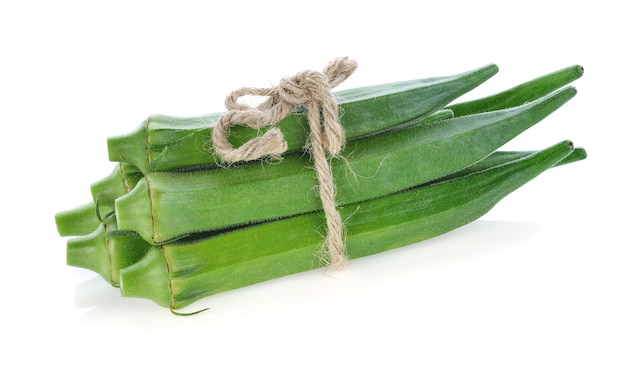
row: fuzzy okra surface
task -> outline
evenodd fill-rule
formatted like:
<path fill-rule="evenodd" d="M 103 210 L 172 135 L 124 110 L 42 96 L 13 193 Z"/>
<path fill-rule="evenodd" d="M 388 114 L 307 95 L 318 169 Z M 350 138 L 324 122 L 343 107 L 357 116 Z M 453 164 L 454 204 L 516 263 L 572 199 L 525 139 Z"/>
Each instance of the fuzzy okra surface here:
<path fill-rule="evenodd" d="M 220 114 L 188 118 L 178 118 L 162 116 L 154 117 L 150 120 L 165 120 L 156 125 L 152 125 L 149 130 L 140 129 L 141 137 L 137 133 L 108 139 L 113 156 L 123 160 L 136 148 L 147 162 L 151 163 L 153 157 L 169 156 L 169 168 L 174 169 L 189 168 L 188 156 L 194 157 L 199 150 L 203 150 L 202 136 L 210 130 L 211 124 Z M 92 184 L 93 204 L 85 205 L 58 213 L 56 217 L 58 231 L 63 236 L 76 236 L 89 234 L 107 214 L 114 210 L 115 200 L 132 190 L 143 175 L 140 169 L 127 162 L 119 162 L 110 176 Z M 539 77 L 494 95 L 451 105 L 420 120 L 421 124 L 457 117 L 515 107 L 540 98 L 564 86 L 581 77 L 584 71 L 581 66 L 575 65 Z M 492 66 L 447 78 L 437 78 L 414 80 L 421 82 L 414 90 L 409 89 L 411 99 L 424 94 L 434 89 L 440 90 L 454 82 L 460 91 L 488 77 Z M 397 94 L 399 87 L 411 87 L 414 82 L 406 82 L 352 90 L 352 98 L 344 97 L 344 101 L 355 100 L 359 96 L 363 98 L 379 97 L 392 91 L 389 88 L 395 86 Z M 391 127 L 382 127 L 382 131 L 390 129 L 398 122 L 388 121 Z M 202 156 L 206 160 L 211 155 L 207 150 Z M 407 110 L 414 113 L 425 108 Z M 153 170 L 158 170 L 160 166 L 152 166 Z M 239 134 L 239 140 L 246 136 Z M 367 91 L 376 88 L 375 92 Z M 182 160 L 178 164 L 176 158 Z"/>
<path fill-rule="evenodd" d="M 146 174 L 132 191 L 116 200 L 117 223 L 120 229 L 135 231 L 152 244 L 162 244 L 204 233 L 216 233 L 238 225 L 291 216 L 321 209 L 321 202 L 314 192 L 317 181 L 308 158 L 301 156 L 287 156 L 279 164 L 268 164 L 260 161 L 213 171 L 209 170 L 182 173 L 164 172 Z M 347 160 L 340 159 L 333 161 L 333 175 L 337 191 L 336 201 L 339 206 L 378 197 L 440 177 L 468 166 L 485 157 L 557 109 L 577 93 L 570 86 L 520 107 L 460 117 L 429 125 L 417 125 L 364 138 L 348 143 L 345 150 Z M 417 166 L 415 171 L 405 171 L 409 166 Z"/>
<path fill-rule="evenodd" d="M 498 69 L 494 64 L 449 77 L 431 78 L 407 81 L 340 91 L 336 93 L 341 119 L 348 140 L 368 135 L 430 115 L 455 99 L 476 87 L 497 73 Z M 218 113 L 206 116 L 189 118 L 180 118 L 158 115 L 150 117 L 134 132 L 128 135 L 109 138 L 108 143 L 110 161 L 129 162 L 136 166 L 144 173 L 198 167 L 204 168 L 217 165 L 219 160 L 214 156 L 210 142 L 212 126 L 222 114 Z M 306 145 L 308 133 L 308 125 L 305 112 L 295 112 L 275 125 L 281 130 L 288 145 L 288 152 L 301 151 Z M 236 145 L 243 143 L 259 134 L 258 130 L 240 126 L 232 129 L 229 139 Z"/>
<path fill-rule="evenodd" d="M 68 265 L 89 269 L 96 272 L 113 285 L 118 287 L 120 270 L 134 264 L 151 251 L 151 245 L 136 233 L 129 231 L 118 231 L 115 216 L 110 214 L 93 233 L 68 240 L 67 251 L 67 261 Z M 492 154 L 473 165 L 462 170 L 432 181 L 433 184 L 462 177 L 497 166 L 527 157 L 536 152 L 530 151 L 504 152 L 500 151 Z M 587 156 L 583 148 L 576 148 L 572 153 L 557 164 L 562 165 L 581 160 Z M 425 187 L 428 183 L 420 185 Z"/>
<path fill-rule="evenodd" d="M 92 201 L 79 207 L 60 212 L 55 215 L 55 219 L 58 232 L 62 236 L 83 236 L 89 234 L 94 231 L 107 216 L 114 212 L 115 200 L 131 191 L 143 176 L 135 167 L 127 163 L 116 163 L 112 172 L 106 177 L 98 181 L 91 184 Z"/>
<path fill-rule="evenodd" d="M 323 213 L 316 212 L 240 228 L 221 235 L 187 244 L 171 244 L 154 247 L 137 263 L 120 271 L 120 287 L 123 295 L 147 298 L 165 307 L 179 309 L 209 295 L 271 279 L 316 268 L 321 266 L 318 254 L 323 237 L 318 228 L 323 222 Z M 567 141 L 527 156 L 510 160 L 503 156 L 504 162 L 492 161 L 489 167 L 466 171 L 444 180 L 412 188 L 384 197 L 340 207 L 347 231 L 347 253 L 352 259 L 377 253 L 424 240 L 444 233 L 468 223 L 483 215 L 505 196 L 551 167 L 564 160 L 573 153 L 572 143 Z"/>
<path fill-rule="evenodd" d="M 67 243 L 67 265 L 89 269 L 97 273 L 108 282 L 115 286 L 119 286 L 119 274 L 120 270 L 135 263 L 145 255 L 151 247 L 149 243 L 141 238 L 138 234 L 131 231 L 120 231 L 117 227 L 115 215 L 113 214 L 105 218 L 93 232 L 89 234 L 69 239 Z"/>

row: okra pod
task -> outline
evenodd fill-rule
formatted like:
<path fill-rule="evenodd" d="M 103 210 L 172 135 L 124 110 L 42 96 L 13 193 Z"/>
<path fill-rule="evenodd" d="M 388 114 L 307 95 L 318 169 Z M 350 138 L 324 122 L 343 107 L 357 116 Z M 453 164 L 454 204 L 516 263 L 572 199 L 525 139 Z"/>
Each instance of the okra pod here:
<path fill-rule="evenodd" d="M 131 191 L 143 176 L 139 169 L 128 163 L 123 162 L 116 163 L 114 169 L 109 176 L 91 184 L 91 191 L 94 202 L 98 203 L 100 215 L 106 215 L 114 211 L 115 200 Z"/>
<path fill-rule="evenodd" d="M 118 231 L 115 216 L 111 215 L 100 223 L 97 229 L 90 234 L 69 239 L 67 243 L 67 265 L 89 269 L 99 274 L 107 281 L 115 286 L 119 285 L 119 270 L 133 264 L 145 255 L 151 246 L 137 234 L 130 231 Z"/>
<path fill-rule="evenodd" d="M 453 111 L 455 117 L 463 116 L 480 112 L 486 112 L 515 107 L 537 99 L 556 90 L 561 88 L 583 76 L 584 70 L 582 66 L 578 65 L 574 65 L 537 78 L 496 94 L 478 99 L 446 106 L 446 108 Z"/>
<path fill-rule="evenodd" d="M 132 190 L 139 180 L 144 175 L 133 166 L 127 163 L 116 163 L 114 169 L 110 175 L 96 182 L 91 185 L 92 201 L 84 205 L 60 212 L 55 215 L 55 219 L 58 231 L 61 236 L 81 236 L 89 234 L 110 214 L 114 212 L 115 200 L 125 194 Z"/>
<path fill-rule="evenodd" d="M 250 226 L 242 226 L 227 233 L 187 244 L 169 244 L 151 248 L 141 260 L 119 272 L 121 295 L 146 298 L 171 309 L 179 309 L 209 295 L 320 267 L 321 263 L 317 256 L 323 238 L 318 229 L 323 222 L 323 213 L 315 212 Z M 347 233 L 347 253 L 351 259 L 367 256 L 427 239 L 442 234 L 466 224 L 482 216 L 505 196 L 564 159 L 573 152 L 572 142 L 566 141 L 528 156 L 452 179 L 412 188 L 380 198 L 344 206 L 339 210 L 344 217 Z M 406 170 L 420 172 L 419 166 L 407 166 Z"/>
<path fill-rule="evenodd" d="M 410 121 L 424 118 L 484 82 L 499 71 L 496 65 L 489 65 L 484 67 L 464 73 L 448 77 L 430 78 L 346 90 L 337 92 L 336 97 L 340 109 L 341 119 L 348 140 L 376 133 Z M 136 166 L 145 174 L 152 171 L 165 171 L 188 168 L 215 166 L 217 160 L 214 156 L 210 142 L 212 127 L 223 113 L 218 113 L 199 117 L 181 118 L 160 115 L 151 116 L 132 134 L 109 138 L 108 143 L 110 161 L 129 162 Z M 288 152 L 300 151 L 306 144 L 308 133 L 308 125 L 305 112 L 296 112 L 277 123 L 288 145 Z M 234 145 L 239 145 L 258 135 L 258 130 L 239 126 L 232 128 L 229 138 Z"/>
<path fill-rule="evenodd" d="M 148 250 L 151 245 L 142 239 L 138 234 L 131 231 L 119 231 L 115 222 L 115 216 L 111 215 L 101 223 L 97 230 L 90 234 L 68 240 L 67 247 L 67 259 L 68 265 L 87 269 L 97 272 L 114 286 L 119 284 L 119 270 L 137 262 Z M 492 154 L 469 167 L 433 181 L 434 183 L 461 177 L 499 165 L 529 156 L 535 152 L 531 151 L 511 152 L 503 152 L 499 151 Z M 581 160 L 587 156 L 583 148 L 576 148 L 569 156 L 557 165 Z"/>
<path fill-rule="evenodd" d="M 55 216 L 55 221 L 58 232 L 60 236 L 78 236 L 90 233 L 100 224 L 100 220 L 98 217 L 97 207 L 95 202 L 91 201 L 77 207 L 59 212 Z"/>
<path fill-rule="evenodd" d="M 129 194 L 116 199 L 117 222 L 120 229 L 135 231 L 152 244 L 158 245 L 193 236 L 198 233 L 218 233 L 241 224 L 286 217 L 322 209 L 314 190 L 317 182 L 309 161 L 301 156 L 286 156 L 278 165 L 257 162 L 210 171 L 199 171 L 184 173 L 148 173 Z M 429 181 L 466 167 L 485 157 L 528 128 L 540 121 L 574 96 L 576 92 L 575 88 L 567 87 L 521 107 L 460 117 L 429 125 L 419 125 L 364 138 L 348 143 L 345 151 L 347 160 L 333 160 L 333 174 L 337 191 L 336 201 L 340 206 L 386 195 L 413 185 Z M 415 166 L 416 171 L 406 172 L 407 166 Z"/>
<path fill-rule="evenodd" d="M 223 113 L 187 118 L 151 115 L 134 133 L 108 139 L 109 159 L 116 163 L 114 171 L 106 178 L 91 185 L 93 203 L 56 214 L 57 229 L 62 236 L 78 236 L 67 241 L 67 264 L 95 271 L 114 286 L 119 286 L 123 296 L 144 297 L 175 311 L 209 295 L 323 266 L 324 214 L 317 191 L 318 181 L 306 147 L 309 128 L 305 111 L 297 106 L 289 116 L 276 124 L 289 147 L 280 161 L 256 161 L 223 165 L 211 147 L 212 126 Z M 348 140 L 341 157 L 330 160 L 336 192 L 335 200 L 345 228 L 347 256 L 354 259 L 414 243 L 448 232 L 483 216 L 501 199 L 549 168 L 584 159 L 587 153 L 567 140 L 542 151 L 506 152 L 496 151 L 504 144 L 548 116 L 576 94 L 575 88 L 563 87 L 583 75 L 582 67 L 575 65 L 535 79 L 491 96 L 455 104 L 455 99 L 489 79 L 499 70 L 494 64 L 458 75 L 394 83 L 336 92 L 342 124 Z M 228 139 L 236 147 L 266 131 L 237 126 L 230 129 Z"/>

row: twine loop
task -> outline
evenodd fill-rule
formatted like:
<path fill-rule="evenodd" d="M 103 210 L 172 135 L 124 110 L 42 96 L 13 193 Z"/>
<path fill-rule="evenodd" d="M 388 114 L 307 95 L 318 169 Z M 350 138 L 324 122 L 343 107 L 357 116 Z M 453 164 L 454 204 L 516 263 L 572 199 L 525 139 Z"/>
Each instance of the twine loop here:
<path fill-rule="evenodd" d="M 277 158 L 287 150 L 288 146 L 279 128 L 272 127 L 262 135 L 252 139 L 235 149 L 227 140 L 228 128 L 237 125 L 244 125 L 257 129 L 273 126 L 292 112 L 298 105 L 306 108 L 310 131 L 309 141 L 320 189 L 320 195 L 327 225 L 327 234 L 325 244 L 328 267 L 339 270 L 348 263 L 343 238 L 343 225 L 335 204 L 335 189 L 330 165 L 326 156 L 335 157 L 340 153 L 345 143 L 345 132 L 338 120 L 338 106 L 331 90 L 347 79 L 357 67 L 357 63 L 345 57 L 335 60 L 328 64 L 321 73 L 314 71 L 302 71 L 292 77 L 281 79 L 278 86 L 270 88 L 241 88 L 233 91 L 226 99 L 225 104 L 228 112 L 221 117 L 214 128 L 212 134 L 213 148 L 223 161 L 229 162 L 250 161 L 265 157 Z M 257 107 L 239 103 L 239 98 L 248 95 L 269 97 Z"/>

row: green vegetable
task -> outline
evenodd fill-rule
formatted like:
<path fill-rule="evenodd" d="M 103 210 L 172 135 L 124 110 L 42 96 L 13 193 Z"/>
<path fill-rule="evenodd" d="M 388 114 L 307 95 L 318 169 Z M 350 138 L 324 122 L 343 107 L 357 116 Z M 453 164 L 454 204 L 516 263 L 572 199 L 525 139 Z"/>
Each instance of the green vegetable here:
<path fill-rule="evenodd" d="M 100 223 L 97 214 L 97 207 L 93 201 L 77 207 L 57 213 L 55 216 L 57 230 L 60 236 L 77 236 L 92 232 Z"/>
<path fill-rule="evenodd" d="M 495 65 L 489 65 L 475 70 L 449 77 L 422 79 L 354 89 L 336 92 L 336 97 L 340 107 L 341 120 L 348 140 L 378 132 L 414 120 L 424 118 L 480 84 L 495 74 L 498 70 Z M 151 116 L 134 133 L 108 139 L 110 161 L 130 162 L 145 174 L 154 171 L 165 171 L 186 168 L 215 166 L 217 160 L 213 155 L 210 142 L 212 127 L 223 113 L 187 118 L 179 118 L 160 115 Z M 308 132 L 308 125 L 305 112 L 295 112 L 277 124 L 289 146 L 288 152 L 301 151 L 306 143 Z M 233 128 L 229 138 L 236 146 L 260 134 L 257 130 L 242 126 Z"/>
<path fill-rule="evenodd" d="M 188 244 L 170 244 L 152 248 L 139 262 L 121 270 L 120 288 L 123 295 L 147 298 L 165 307 L 179 309 L 209 295 L 282 276 L 321 267 L 317 257 L 323 237 L 318 229 L 323 222 L 323 213 L 315 212 L 251 226 L 242 226 L 227 233 Z M 571 142 L 562 142 L 552 147 L 525 157 L 442 181 L 405 190 L 385 197 L 345 206 L 339 210 L 346 221 L 348 255 L 353 259 L 403 246 L 436 236 L 473 221 L 484 214 L 506 195 L 570 155 L 573 150 Z"/>
<path fill-rule="evenodd" d="M 138 154 L 138 163 L 144 163 L 145 168 L 159 170 L 161 165 L 155 166 L 147 165 L 151 158 L 168 158 L 168 165 L 162 168 L 180 169 L 192 166 L 205 167 L 207 162 L 213 164 L 214 159 L 205 152 L 203 143 L 210 137 L 210 125 L 220 114 L 185 119 L 162 116 L 155 116 L 150 119 L 154 123 L 147 134 L 143 126 L 134 134 L 110 138 L 109 145 L 113 157 L 120 161 Z M 435 122 L 445 119 L 518 106 L 541 97 L 560 88 L 582 76 L 583 70 L 582 66 L 575 65 L 540 77 L 491 96 L 471 101 L 451 105 L 420 120 L 420 124 Z M 486 67 L 448 78 L 434 78 L 377 86 L 375 91 L 367 91 L 373 88 L 361 88 L 337 94 L 347 102 L 354 99 L 359 91 L 362 97 L 379 96 L 391 92 L 390 88 L 411 89 L 403 94 L 411 94 L 411 98 L 418 98 L 433 92 L 437 99 L 450 99 L 449 93 L 445 93 L 445 89 L 453 87 L 460 94 L 466 89 L 479 84 L 498 69 L 494 66 L 490 65 Z M 93 200 L 98 203 L 98 214 L 106 215 L 114 210 L 115 199 L 130 191 L 142 176 L 141 170 L 125 161 L 115 165 L 115 171 L 108 177 L 92 185 Z M 62 236 L 88 234 L 100 221 L 95 212 L 95 203 L 57 214 L 57 225 Z M 248 128 L 235 128 L 233 135 L 243 142 L 253 134 Z M 406 112 L 422 112 L 432 109 L 421 107 L 415 108 L 406 108 Z M 288 128 L 284 128 L 292 139 L 297 135 Z M 150 143 L 149 150 L 145 148 L 146 143 Z M 385 99 L 394 103 L 395 99 Z M 295 141 L 301 144 L 302 138 Z M 346 103 L 348 107 L 355 103 Z"/>
<path fill-rule="evenodd" d="M 104 219 L 109 215 L 115 212 L 115 200 L 125 194 L 131 191 L 143 175 L 138 169 L 127 163 L 116 163 L 113 172 L 108 176 L 96 182 L 91 185 L 92 201 L 78 207 L 57 213 L 55 217 L 57 229 L 61 236 L 81 236 L 91 233 L 100 223 Z"/>
<path fill-rule="evenodd" d="M 123 296 L 145 297 L 174 310 L 215 293 L 322 266 L 319 254 L 322 248 L 324 217 L 316 190 L 317 180 L 311 162 L 303 148 L 307 139 L 306 111 L 296 110 L 278 124 L 290 148 L 280 162 L 255 161 L 219 167 L 210 146 L 212 124 L 221 114 L 190 118 L 152 116 L 134 133 L 108 139 L 109 158 L 116 163 L 114 171 L 107 177 L 91 185 L 93 202 L 55 215 L 60 236 L 75 236 L 67 241 L 67 264 L 95 271 L 114 286 L 119 286 Z M 562 87 L 583 75 L 582 66 L 571 66 L 490 96 L 461 103 L 449 103 L 497 73 L 497 66 L 492 65 L 451 77 L 416 80 L 337 92 L 343 125 L 349 140 L 340 158 L 331 161 L 337 193 L 336 200 L 346 228 L 347 255 L 352 259 L 385 251 L 436 236 L 468 223 L 490 210 L 500 199 L 551 167 L 586 159 L 586 151 L 565 141 L 542 151 L 497 152 L 502 145 L 551 114 L 576 94 L 574 87 Z M 228 135 L 235 147 L 260 133 L 248 127 L 233 127 Z"/>
<path fill-rule="evenodd" d="M 143 175 L 137 168 L 130 164 L 122 162 L 116 164 L 114 169 L 109 176 L 92 184 L 91 189 L 93 200 L 98 203 L 100 215 L 105 215 L 114 212 L 115 200 L 131 191 Z"/>
<path fill-rule="evenodd" d="M 91 234 L 68 240 L 67 251 L 67 261 L 69 265 L 89 269 L 98 273 L 109 282 L 115 286 L 119 286 L 119 270 L 135 263 L 147 253 L 151 245 L 136 233 L 131 231 L 118 231 L 115 216 L 111 215 Z M 533 151 L 524 151 L 520 152 L 495 152 L 472 166 L 433 181 L 433 183 L 454 179 L 532 155 Z M 578 148 L 557 165 L 578 161 L 585 158 L 587 153 L 582 149 Z"/>
<path fill-rule="evenodd" d="M 317 181 L 307 158 L 300 156 L 287 156 L 278 164 L 255 162 L 214 171 L 202 171 L 179 173 L 148 173 L 131 192 L 115 201 L 119 229 L 136 231 L 145 239 L 156 245 L 190 237 L 197 233 L 215 233 L 242 224 L 296 215 L 321 209 L 321 203 L 315 192 Z M 333 171 L 337 192 L 336 201 L 339 206 L 382 196 L 447 174 L 472 164 L 494 151 L 514 137 L 547 116 L 575 95 L 575 88 L 564 88 L 534 102 L 515 108 L 456 118 L 430 125 L 418 125 L 365 138 L 348 143 L 345 150 L 347 161 L 337 160 L 333 162 Z M 412 164 L 419 164 L 414 172 L 405 171 Z"/>
<path fill-rule="evenodd" d="M 576 80 L 582 76 L 584 72 L 583 66 L 575 65 L 548 74 L 524 83 L 500 93 L 479 99 L 451 105 L 445 108 L 453 111 L 455 117 L 465 116 L 479 112 L 485 112 L 515 107 L 537 99 Z"/>
<path fill-rule="evenodd" d="M 85 268 L 96 272 L 113 285 L 119 285 L 119 270 L 135 263 L 147 253 L 151 246 L 137 234 L 131 231 L 118 231 L 115 216 L 110 214 L 91 234 L 69 239 L 67 245 L 67 265 Z"/>

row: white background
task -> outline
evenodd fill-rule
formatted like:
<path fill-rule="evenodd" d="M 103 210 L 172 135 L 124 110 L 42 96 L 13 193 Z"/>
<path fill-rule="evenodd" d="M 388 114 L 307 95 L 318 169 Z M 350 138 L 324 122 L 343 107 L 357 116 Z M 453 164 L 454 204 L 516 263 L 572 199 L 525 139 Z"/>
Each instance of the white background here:
<path fill-rule="evenodd" d="M 339 2 L 209 1 L 84 1 L 53 1 L 5 1 L 0 9 L 2 33 L 0 83 L 1 158 L 0 333 L 0 368 L 16 370 L 40 366 L 60 366 L 67 370 L 132 369 L 300 369 L 545 370 L 626 370 L 626 257 L 624 237 L 623 143 L 624 126 L 624 13 L 615 1 L 522 1 Z M 65 239 L 57 236 L 53 214 L 88 201 L 90 183 L 109 174 L 113 166 L 107 160 L 106 137 L 132 131 L 146 116 L 156 113 L 184 116 L 223 111 L 223 99 L 230 90 L 244 86 L 268 86 L 302 69 L 320 69 L 330 60 L 346 54 L 359 61 L 360 68 L 341 88 L 458 73 L 491 63 L 500 65 L 500 74 L 468 95 L 466 99 L 487 95 L 574 63 L 585 66 L 585 76 L 575 84 L 580 94 L 560 110 L 507 145 L 507 149 L 539 149 L 568 138 L 588 150 L 589 159 L 547 172 L 510 196 L 479 221 L 424 243 L 352 262 L 347 271 L 330 276 L 314 271 L 217 295 L 193 304 L 188 310 L 211 307 L 208 312 L 184 319 L 146 300 L 123 297 L 93 273 L 65 265 Z"/>

